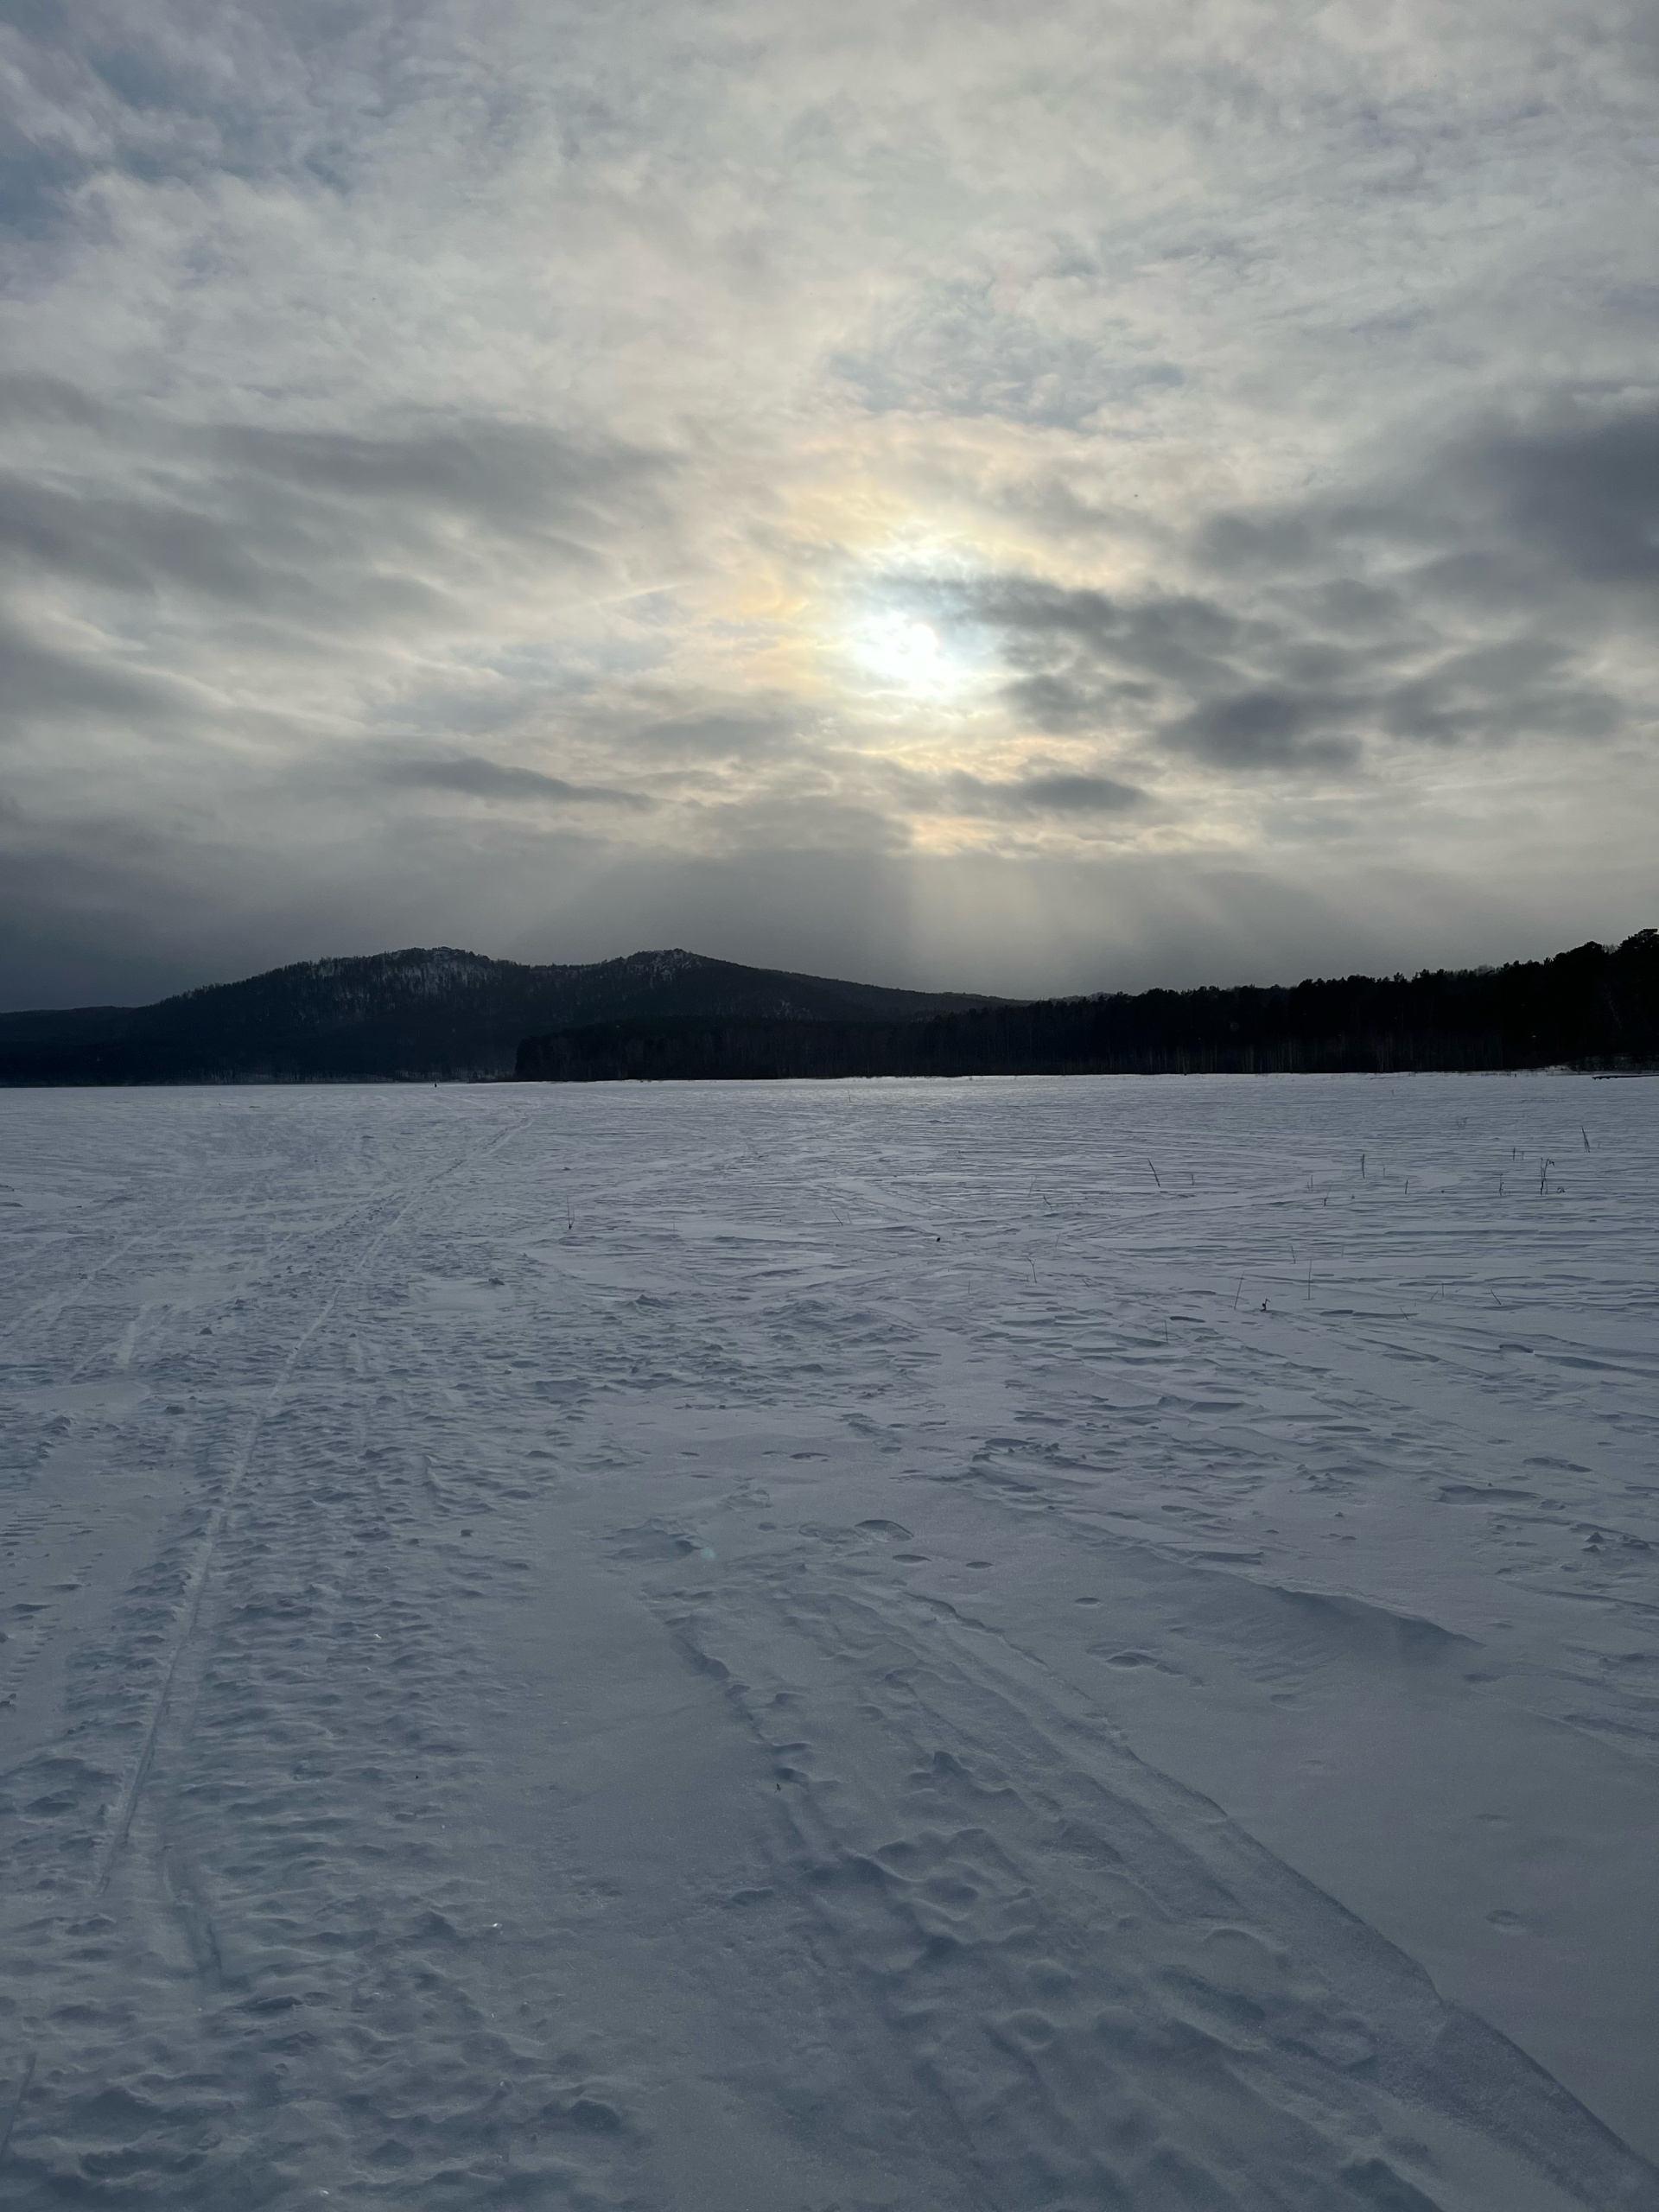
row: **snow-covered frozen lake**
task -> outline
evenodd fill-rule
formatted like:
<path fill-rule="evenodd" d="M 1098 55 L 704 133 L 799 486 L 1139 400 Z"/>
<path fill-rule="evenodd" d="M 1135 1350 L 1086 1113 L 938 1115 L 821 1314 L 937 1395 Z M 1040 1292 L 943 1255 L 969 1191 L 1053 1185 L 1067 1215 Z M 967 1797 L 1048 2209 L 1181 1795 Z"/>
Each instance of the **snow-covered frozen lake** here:
<path fill-rule="evenodd" d="M 696 1087 L 0 1093 L 0 2206 L 641 2208 L 643 2212 L 1005 2212 L 1277 2207 L 1372 2212 L 1631 2212 L 1659 2202 L 1659 1083 L 1541 1078 L 1224 1078 Z"/>

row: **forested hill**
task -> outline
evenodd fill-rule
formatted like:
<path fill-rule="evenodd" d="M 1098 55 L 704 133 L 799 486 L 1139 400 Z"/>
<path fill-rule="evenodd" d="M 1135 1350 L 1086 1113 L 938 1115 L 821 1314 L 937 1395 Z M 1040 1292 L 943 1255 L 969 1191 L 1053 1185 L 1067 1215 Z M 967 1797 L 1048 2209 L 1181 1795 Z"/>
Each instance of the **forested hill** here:
<path fill-rule="evenodd" d="M 1308 981 L 1289 988 L 1199 988 L 983 1007 L 905 1024 L 871 1019 L 816 1023 L 759 1019 L 640 1020 L 577 1027 L 525 1041 L 517 1064 L 521 1078 L 550 1080 L 1120 1072 L 1259 1072 L 1514 1069 L 1568 1064 L 1596 1067 L 1659 1066 L 1659 931 L 1646 930 L 1613 948 L 1588 944 L 1550 959 L 1488 969 L 1428 971 L 1411 978 Z"/>
<path fill-rule="evenodd" d="M 927 994 L 747 967 L 678 950 L 642 952 L 597 963 L 533 966 L 441 948 L 302 963 L 233 983 L 203 988 L 140 1008 L 100 1007 L 0 1014 L 0 1083 L 55 1084 L 445 1077 L 510 1073 L 519 1041 L 533 1030 L 627 1019 L 694 1016 L 906 1020 L 985 1002 L 963 994 Z"/>

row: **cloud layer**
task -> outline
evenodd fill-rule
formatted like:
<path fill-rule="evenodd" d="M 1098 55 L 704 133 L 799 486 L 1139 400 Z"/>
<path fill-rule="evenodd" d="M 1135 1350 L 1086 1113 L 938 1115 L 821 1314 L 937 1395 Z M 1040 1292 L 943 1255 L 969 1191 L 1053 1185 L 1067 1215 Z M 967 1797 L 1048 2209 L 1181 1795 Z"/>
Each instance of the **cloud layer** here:
<path fill-rule="evenodd" d="M 1649 14 L 1519 4 L 968 9 L 466 5 L 30 5 L 0 28 L 0 1000 L 128 997 L 310 953 L 444 939 L 525 957 L 588 958 L 652 942 L 889 979 L 1034 990 L 1505 956 L 1652 921 L 1659 429 L 1650 120 L 1659 59 Z"/>

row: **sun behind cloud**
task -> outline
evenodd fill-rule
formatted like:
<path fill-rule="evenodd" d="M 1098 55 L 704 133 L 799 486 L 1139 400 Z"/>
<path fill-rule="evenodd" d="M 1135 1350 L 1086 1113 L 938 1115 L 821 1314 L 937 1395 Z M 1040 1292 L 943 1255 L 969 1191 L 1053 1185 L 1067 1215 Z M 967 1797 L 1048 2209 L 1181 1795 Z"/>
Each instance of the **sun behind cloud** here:
<path fill-rule="evenodd" d="M 959 676 L 942 646 L 938 633 L 931 625 L 899 611 L 866 618 L 854 627 L 849 641 L 851 656 L 857 667 L 884 687 L 906 695 L 932 696 L 955 688 Z"/>

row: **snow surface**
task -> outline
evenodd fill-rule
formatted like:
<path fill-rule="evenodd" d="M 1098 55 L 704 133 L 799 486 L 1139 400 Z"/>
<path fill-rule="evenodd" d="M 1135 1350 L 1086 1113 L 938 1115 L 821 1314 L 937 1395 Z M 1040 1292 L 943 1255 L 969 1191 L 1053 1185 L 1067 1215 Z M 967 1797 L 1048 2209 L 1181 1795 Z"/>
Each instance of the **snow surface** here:
<path fill-rule="evenodd" d="M 1653 1910 L 1659 1741 L 1658 1084 L 1454 1077 L 0 1094 L 0 2205 L 628 2207 L 686 2212 L 1262 2207 L 1501 2212 L 1659 2206 L 1659 1916 Z"/>

